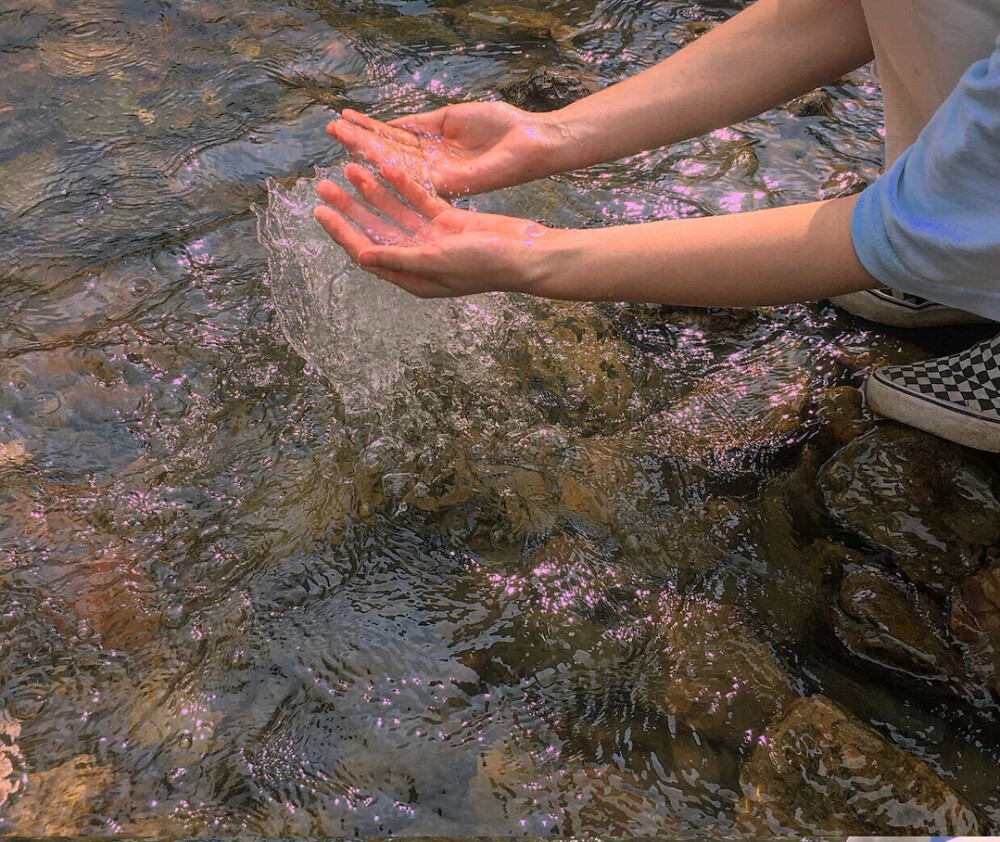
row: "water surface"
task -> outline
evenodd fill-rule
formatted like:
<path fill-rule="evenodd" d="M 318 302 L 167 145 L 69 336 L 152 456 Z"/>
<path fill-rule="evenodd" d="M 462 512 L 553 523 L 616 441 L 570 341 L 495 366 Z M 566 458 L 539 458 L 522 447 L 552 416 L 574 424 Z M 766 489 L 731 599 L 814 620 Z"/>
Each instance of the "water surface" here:
<path fill-rule="evenodd" d="M 830 621 L 845 563 L 873 564 L 881 553 L 846 534 L 815 497 L 820 467 L 841 445 L 832 431 L 831 396 L 852 392 L 867 364 L 921 354 L 908 338 L 876 332 L 822 304 L 746 312 L 555 304 L 501 296 L 421 305 L 349 268 L 308 217 L 313 169 L 343 163 L 321 129 L 344 106 L 389 118 L 464 98 L 491 97 L 498 86 L 552 64 L 604 85 L 652 64 L 740 4 L 572 2 L 521 5 L 530 20 L 453 2 L 179 2 L 5 0 L 0 15 L 0 835 L 357 835 L 743 834 L 741 770 L 766 731 L 799 695 L 823 693 L 929 766 L 986 816 L 999 821 L 993 699 L 973 682 L 959 696 L 936 695 L 933 676 L 901 687 L 838 643 Z M 831 86 L 829 113 L 804 118 L 781 110 L 670 149 L 473 200 L 475 206 L 583 227 L 741 210 L 814 199 L 879 172 L 881 107 L 871 74 L 864 69 Z M 857 408 L 859 432 L 873 423 Z"/>

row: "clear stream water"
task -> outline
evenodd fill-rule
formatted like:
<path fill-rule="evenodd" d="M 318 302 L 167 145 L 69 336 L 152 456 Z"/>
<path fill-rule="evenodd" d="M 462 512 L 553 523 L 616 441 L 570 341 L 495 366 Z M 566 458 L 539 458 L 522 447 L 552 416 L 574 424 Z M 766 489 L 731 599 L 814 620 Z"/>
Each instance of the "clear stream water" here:
<path fill-rule="evenodd" d="M 500 296 L 420 304 L 352 269 L 310 221 L 313 170 L 342 162 L 322 127 L 343 106 L 387 117 L 493 93 L 499 85 L 552 65 L 604 85 L 652 64 L 740 4 L 585 0 L 518 6 L 530 19 L 450 2 L 258 2 L 254 0 L 2 0 L 0 29 L 0 835 L 486 835 L 739 833 L 740 769 L 780 707 L 796 694 L 824 693 L 930 766 L 986 815 L 1000 820 L 994 751 L 981 733 L 931 693 L 899 692 L 891 678 L 862 672 L 828 631 L 834 587 L 805 562 L 844 536 L 801 501 L 832 450 L 823 396 L 851 392 L 872 360 L 919 355 L 908 339 L 871 330 L 821 304 L 746 312 L 555 304 Z M 782 110 L 670 149 L 473 200 L 473 205 L 567 225 L 595 225 L 744 210 L 823 196 L 879 172 L 881 105 L 868 70 L 832 85 L 828 112 L 801 118 Z"/>

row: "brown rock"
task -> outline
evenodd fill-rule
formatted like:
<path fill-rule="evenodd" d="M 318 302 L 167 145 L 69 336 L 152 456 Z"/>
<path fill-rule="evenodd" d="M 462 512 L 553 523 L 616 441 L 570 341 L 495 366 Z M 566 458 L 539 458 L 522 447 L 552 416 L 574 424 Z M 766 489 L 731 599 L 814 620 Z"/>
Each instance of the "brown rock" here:
<path fill-rule="evenodd" d="M 796 701 L 785 718 L 763 737 L 740 775 L 744 795 L 738 810 L 739 829 L 756 834 L 825 834 L 946 835 L 975 834 L 979 828 L 978 818 L 968 804 L 922 761 L 891 743 L 824 697 L 816 696 Z"/>
<path fill-rule="evenodd" d="M 978 678 L 987 685 L 996 696 L 1000 698 L 1000 563 L 996 563 L 987 569 L 961 583 L 954 591 L 951 602 L 950 625 L 953 634 L 968 647 L 972 667 Z"/>
<path fill-rule="evenodd" d="M 24 768 L 24 758 L 17 741 L 21 731 L 20 723 L 0 709 L 0 831 L 4 828 L 2 820 L 9 810 L 9 805 L 17 798 L 27 779 Z"/>
<path fill-rule="evenodd" d="M 839 168 L 824 182 L 820 189 L 820 198 L 824 200 L 852 195 L 862 191 L 868 184 L 867 180 L 859 174 L 851 170 Z"/>
<path fill-rule="evenodd" d="M 876 571 L 865 569 L 855 569 L 848 572 L 842 583 L 836 610 L 837 618 L 836 632 L 845 645 L 855 654 L 896 674 L 934 680 L 964 679 L 965 670 L 961 660 L 948 642 L 944 613 L 934 602 L 907 583 L 892 579 Z"/>
<path fill-rule="evenodd" d="M 649 781 L 643 781 L 627 770 L 621 770 L 614 764 L 603 766 L 587 766 L 574 759 L 543 751 L 531 751 L 505 742 L 488 746 L 480 756 L 475 777 L 470 781 L 469 803 L 479 820 L 483 835 L 490 835 L 495 827 L 509 825 L 513 819 L 532 836 L 540 837 L 544 834 L 579 835 L 641 836 L 676 833 L 678 820 L 662 792 Z"/>
<path fill-rule="evenodd" d="M 768 646 L 756 638 L 733 607 L 685 598 L 666 605 L 660 619 L 661 629 L 648 646 L 648 658 L 643 670 L 644 691 L 653 707 L 693 729 L 702 738 L 724 743 L 735 751 L 752 740 L 786 711 L 797 696 L 790 680 Z"/>
<path fill-rule="evenodd" d="M 668 411 L 651 417 L 648 423 L 653 435 L 668 449 L 692 462 L 701 462 L 732 472 L 760 469 L 760 460 L 796 441 L 810 402 L 810 380 L 814 362 L 811 351 L 800 344 L 790 341 L 732 356 L 725 367 L 713 372 Z"/>
<path fill-rule="evenodd" d="M 911 581 L 942 597 L 979 568 L 986 548 L 1000 544 L 1000 503 L 993 490 L 997 482 L 997 472 L 968 450 L 922 432 L 895 426 L 881 426 L 856 439 L 836 453 L 820 472 L 818 483 L 828 512 L 840 523 L 866 540 L 874 548 L 889 555 Z"/>
<path fill-rule="evenodd" d="M 468 3 L 454 8 L 442 10 L 446 20 L 470 38 L 482 40 L 538 40 L 559 39 L 571 36 L 575 31 L 562 22 L 559 17 L 549 12 L 531 9 L 517 3 L 495 2 L 491 0 L 473 0 Z"/>
<path fill-rule="evenodd" d="M 559 109 L 596 91 L 598 86 L 593 80 L 586 80 L 567 71 L 542 68 L 535 71 L 528 77 L 509 81 L 497 87 L 497 92 L 503 100 L 527 111 L 542 112 Z"/>
<path fill-rule="evenodd" d="M 691 21 L 680 24 L 671 31 L 671 36 L 682 45 L 688 44 L 696 40 L 706 33 L 715 28 L 719 23 L 715 21 L 709 21 L 699 20 L 697 21 Z"/>
<path fill-rule="evenodd" d="M 829 92 L 819 89 L 791 100 L 785 107 L 786 111 L 796 117 L 830 116 L 832 112 L 833 98 Z"/>
<path fill-rule="evenodd" d="M 872 422 L 863 415 L 861 396 L 859 390 L 849 386 L 838 386 L 825 389 L 820 393 L 817 402 L 818 414 L 826 421 L 828 431 L 836 443 L 843 446 L 862 434 L 872 426 Z"/>
<path fill-rule="evenodd" d="M 3 828 L 22 836 L 80 836 L 86 822 L 89 830 L 93 830 L 93 818 L 100 813 L 99 799 L 112 780 L 111 767 L 95 765 L 95 757 L 82 755 L 48 770 L 29 774 L 20 797 L 3 815 L 5 822 Z"/>

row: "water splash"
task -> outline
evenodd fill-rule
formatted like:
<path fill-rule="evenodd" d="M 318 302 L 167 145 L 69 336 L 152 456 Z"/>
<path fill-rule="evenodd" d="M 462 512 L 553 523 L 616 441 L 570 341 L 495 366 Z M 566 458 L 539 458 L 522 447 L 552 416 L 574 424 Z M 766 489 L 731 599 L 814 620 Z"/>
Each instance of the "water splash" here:
<path fill-rule="evenodd" d="M 479 384 L 490 365 L 489 348 L 498 340 L 500 324 L 516 314 L 499 296 L 479 296 L 458 300 L 419 300 L 359 269 L 313 218 L 316 181 L 325 177 L 353 190 L 338 168 L 317 169 L 315 179 L 301 179 L 288 188 L 271 181 L 267 209 L 258 213 L 259 238 L 268 250 L 270 287 L 283 332 L 296 351 L 337 389 L 349 414 L 362 415 L 382 411 L 391 403 L 413 404 L 422 374 Z"/>

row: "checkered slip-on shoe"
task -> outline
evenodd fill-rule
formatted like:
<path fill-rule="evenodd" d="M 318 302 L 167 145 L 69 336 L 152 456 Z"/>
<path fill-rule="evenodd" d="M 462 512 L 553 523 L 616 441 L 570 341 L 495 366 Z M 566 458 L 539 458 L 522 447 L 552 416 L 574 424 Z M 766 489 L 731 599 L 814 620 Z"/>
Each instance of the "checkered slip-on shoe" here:
<path fill-rule="evenodd" d="M 908 365 L 888 366 L 876 369 L 866 381 L 865 392 L 868 406 L 876 413 L 969 447 L 1000 453 L 1000 335 L 957 354 Z"/>
<path fill-rule="evenodd" d="M 882 288 L 838 296 L 830 299 L 836 306 L 854 315 L 876 323 L 899 327 L 930 327 L 985 323 L 991 321 L 978 315 L 943 305 L 918 297 L 887 288 Z"/>

